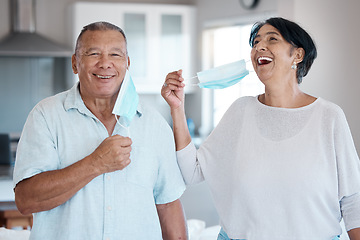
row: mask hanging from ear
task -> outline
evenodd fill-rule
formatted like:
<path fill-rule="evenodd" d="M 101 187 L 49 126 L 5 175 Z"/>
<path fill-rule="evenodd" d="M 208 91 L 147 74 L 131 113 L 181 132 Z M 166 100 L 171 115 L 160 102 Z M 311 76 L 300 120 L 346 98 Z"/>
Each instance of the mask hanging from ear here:
<path fill-rule="evenodd" d="M 120 121 L 116 118 L 118 123 L 122 126 L 126 128 L 128 128 L 133 118 L 136 114 L 139 101 L 139 97 L 136 91 L 135 86 L 130 75 L 129 71 L 127 70 L 123 81 L 115 104 L 112 113 L 116 116 L 120 116 Z"/>
<path fill-rule="evenodd" d="M 199 81 L 197 85 L 201 88 L 217 89 L 221 89 L 229 87 L 237 83 L 242 79 L 250 73 L 246 68 L 246 64 L 245 60 L 238 61 L 223 65 L 197 73 L 197 77 Z"/>

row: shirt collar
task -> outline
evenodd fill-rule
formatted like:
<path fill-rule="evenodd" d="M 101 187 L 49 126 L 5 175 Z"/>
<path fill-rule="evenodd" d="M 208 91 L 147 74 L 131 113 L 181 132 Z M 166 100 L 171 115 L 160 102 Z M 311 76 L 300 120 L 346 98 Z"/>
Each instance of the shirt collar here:
<path fill-rule="evenodd" d="M 80 82 L 78 82 L 69 90 L 64 103 L 65 110 L 68 111 L 71 109 L 77 109 L 80 113 L 85 114 L 92 116 L 94 116 L 90 111 L 85 105 L 81 97 L 79 88 L 80 86 Z M 140 118 L 141 117 L 143 112 L 142 109 L 142 105 L 139 101 L 139 103 L 137 107 L 137 114 Z"/>

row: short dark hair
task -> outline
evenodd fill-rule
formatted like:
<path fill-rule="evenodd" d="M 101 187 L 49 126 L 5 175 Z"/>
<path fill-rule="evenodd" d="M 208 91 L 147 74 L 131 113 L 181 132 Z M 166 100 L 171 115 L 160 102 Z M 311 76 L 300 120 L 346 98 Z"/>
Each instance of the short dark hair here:
<path fill-rule="evenodd" d="M 263 22 L 258 22 L 253 25 L 250 35 L 249 42 L 250 46 L 253 47 L 256 36 L 261 27 L 268 24 L 276 28 L 281 34 L 285 40 L 297 48 L 303 48 L 305 52 L 304 57 L 302 62 L 298 63 L 296 75 L 297 75 L 297 80 L 299 84 L 302 82 L 302 77 L 306 76 L 312 65 L 314 60 L 317 56 L 317 51 L 314 42 L 309 34 L 301 27 L 296 23 L 280 17 L 276 17 L 267 19 Z"/>
<path fill-rule="evenodd" d="M 127 39 L 125 34 L 123 30 L 119 27 L 115 25 L 108 22 L 101 21 L 99 22 L 95 22 L 84 26 L 79 35 L 76 42 L 75 50 L 75 54 L 77 54 L 79 49 L 82 35 L 87 31 L 97 31 L 114 30 L 120 32 L 123 36 L 125 40 L 126 46 L 127 46 Z M 127 52 L 127 47 L 126 48 L 126 54 Z"/>

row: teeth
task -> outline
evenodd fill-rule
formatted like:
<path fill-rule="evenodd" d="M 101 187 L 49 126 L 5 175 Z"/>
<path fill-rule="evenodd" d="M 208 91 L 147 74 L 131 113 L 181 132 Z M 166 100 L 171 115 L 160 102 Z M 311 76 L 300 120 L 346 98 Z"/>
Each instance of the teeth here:
<path fill-rule="evenodd" d="M 263 57 L 259 57 L 257 61 L 258 61 L 259 65 L 260 64 L 268 63 L 274 61 L 272 59 L 268 57 L 262 56 Z"/>
<path fill-rule="evenodd" d="M 103 79 L 108 79 L 112 77 L 113 76 L 106 76 L 98 75 L 96 74 L 97 77 Z"/>

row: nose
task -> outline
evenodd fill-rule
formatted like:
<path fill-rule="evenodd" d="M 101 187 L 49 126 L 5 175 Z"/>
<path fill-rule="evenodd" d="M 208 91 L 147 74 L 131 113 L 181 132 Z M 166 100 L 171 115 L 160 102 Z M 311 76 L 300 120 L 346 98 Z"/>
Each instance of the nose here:
<path fill-rule="evenodd" d="M 110 68 L 112 65 L 113 64 L 110 58 L 110 57 L 105 54 L 101 54 L 99 59 L 98 64 L 97 62 L 98 67 L 105 69 Z"/>
<path fill-rule="evenodd" d="M 259 41 L 256 45 L 256 47 L 255 47 L 257 51 L 265 51 L 266 49 L 266 45 L 264 41 Z"/>

